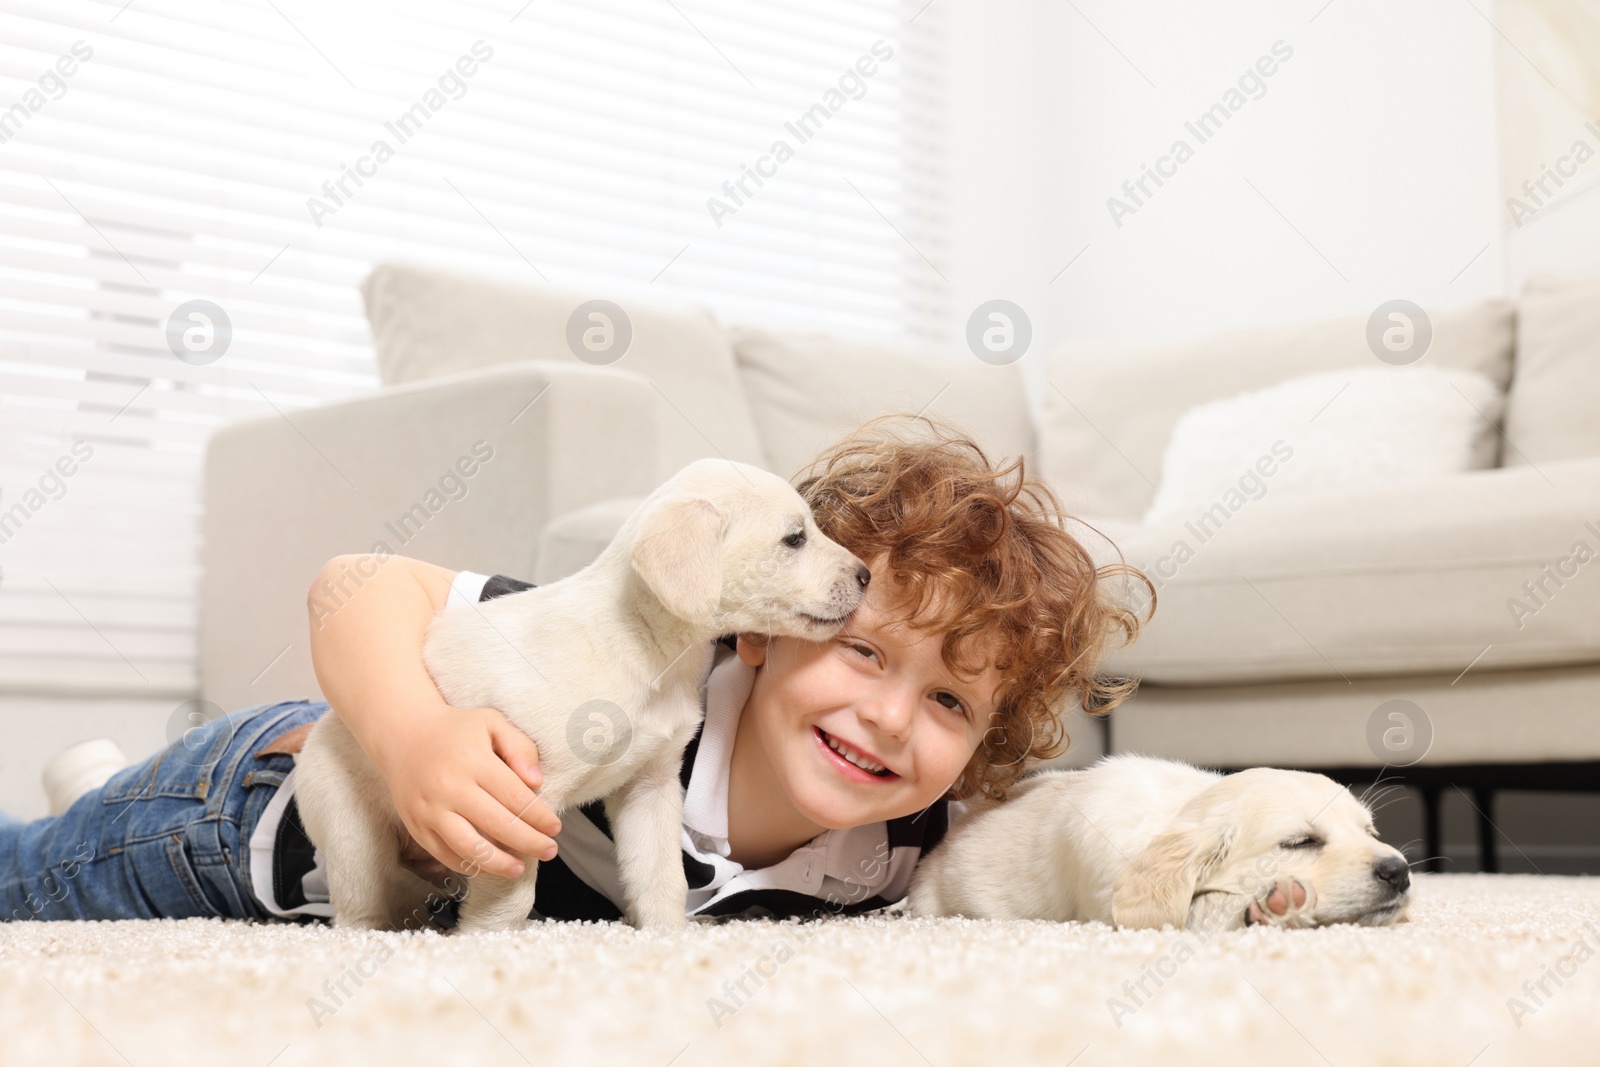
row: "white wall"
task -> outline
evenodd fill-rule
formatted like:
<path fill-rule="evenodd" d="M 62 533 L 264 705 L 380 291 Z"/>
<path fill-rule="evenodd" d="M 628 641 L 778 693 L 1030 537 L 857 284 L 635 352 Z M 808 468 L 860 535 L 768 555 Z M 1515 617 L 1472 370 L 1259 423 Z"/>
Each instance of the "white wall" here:
<path fill-rule="evenodd" d="M 1493 30 L 1471 5 L 1454 0 L 1424 0 L 1400 5 L 1373 0 L 1215 2 L 1075 0 L 1076 7 L 1032 0 L 997 9 L 973 0 L 949 0 L 956 317 L 996 295 L 1021 304 L 1034 320 L 1036 339 L 1024 369 L 1064 337 L 1186 338 L 1229 327 L 1367 313 L 1397 296 L 1442 309 L 1506 291 L 1496 144 Z M 1294 52 L 1213 138 L 1202 144 L 1184 129 L 1280 39 Z M 1195 155 L 1117 227 L 1106 202 L 1180 138 L 1189 140 Z M 1052 284 L 1051 278 L 1087 245 L 1080 258 Z"/>
<path fill-rule="evenodd" d="M 18 818 L 31 819 L 47 815 L 47 805 L 39 776 L 45 764 L 63 748 L 91 737 L 108 737 L 115 741 L 132 760 L 142 760 L 169 743 L 168 731 L 183 700 L 162 698 L 102 697 L 0 694 L 0 728 L 6 740 L 0 748 L 0 811 Z"/>

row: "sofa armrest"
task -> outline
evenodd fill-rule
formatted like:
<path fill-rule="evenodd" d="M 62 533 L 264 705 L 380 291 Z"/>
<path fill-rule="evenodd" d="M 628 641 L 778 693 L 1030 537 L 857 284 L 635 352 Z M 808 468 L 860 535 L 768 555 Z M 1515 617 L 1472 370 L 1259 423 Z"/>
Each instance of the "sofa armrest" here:
<path fill-rule="evenodd" d="M 550 518 L 610 497 L 646 495 L 656 482 L 656 402 L 648 380 L 630 372 L 578 364 L 527 362 L 393 387 L 357 399 L 234 424 L 212 436 L 206 458 L 200 655 L 202 696 L 227 711 L 281 699 L 319 696 L 309 652 L 306 593 L 318 569 L 336 554 L 375 552 L 409 556 L 448 567 L 532 578 L 539 534 Z M 362 577 L 353 573 L 326 597 L 330 611 L 358 592 Z"/>

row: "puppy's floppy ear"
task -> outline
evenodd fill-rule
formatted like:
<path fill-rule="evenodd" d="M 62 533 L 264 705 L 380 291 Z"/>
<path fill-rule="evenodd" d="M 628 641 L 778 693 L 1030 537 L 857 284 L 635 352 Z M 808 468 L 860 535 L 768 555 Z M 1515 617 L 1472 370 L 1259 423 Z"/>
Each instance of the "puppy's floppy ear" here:
<path fill-rule="evenodd" d="M 1168 924 L 1180 929 L 1185 928 L 1192 899 L 1199 882 L 1213 872 L 1226 856 L 1233 836 L 1211 804 L 1194 811 L 1184 811 L 1169 829 L 1156 836 L 1119 876 L 1114 885 L 1112 896 L 1113 923 L 1119 928 L 1156 929 Z"/>
<path fill-rule="evenodd" d="M 667 610 L 679 618 L 700 623 L 709 621 L 721 601 L 722 579 L 720 558 L 723 517 L 713 502 L 702 497 L 676 494 L 663 497 L 645 514 L 631 550 L 631 560 L 636 571 Z"/>

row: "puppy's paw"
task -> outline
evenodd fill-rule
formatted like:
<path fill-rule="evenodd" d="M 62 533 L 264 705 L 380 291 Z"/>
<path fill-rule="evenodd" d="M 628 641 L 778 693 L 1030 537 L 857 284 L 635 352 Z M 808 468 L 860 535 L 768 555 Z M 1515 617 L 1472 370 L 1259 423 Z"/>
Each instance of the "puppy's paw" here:
<path fill-rule="evenodd" d="M 1317 892 L 1311 883 L 1294 877 L 1284 877 L 1279 879 L 1263 894 L 1248 905 L 1245 915 L 1245 925 L 1268 925 L 1286 928 L 1303 928 L 1313 926 Z"/>
<path fill-rule="evenodd" d="M 685 930 L 691 925 L 690 919 L 682 909 L 672 911 L 657 911 L 647 914 L 635 912 L 625 916 L 627 923 L 638 930 L 668 932 Z"/>

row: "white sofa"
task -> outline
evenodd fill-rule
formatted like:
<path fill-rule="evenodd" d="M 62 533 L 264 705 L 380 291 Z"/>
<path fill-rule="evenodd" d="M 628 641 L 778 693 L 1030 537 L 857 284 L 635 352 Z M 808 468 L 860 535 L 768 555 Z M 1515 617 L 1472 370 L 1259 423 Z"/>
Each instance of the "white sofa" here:
<path fill-rule="evenodd" d="M 1032 405 L 1018 365 L 995 366 L 964 353 L 937 358 L 807 336 L 722 328 L 702 308 L 626 303 L 627 351 L 585 349 L 571 317 L 587 296 L 490 282 L 403 264 L 380 264 L 362 286 L 386 387 L 350 402 L 233 425 L 216 435 L 208 450 L 201 652 L 203 696 L 227 708 L 317 693 L 307 647 L 304 593 L 311 574 L 333 554 L 381 547 L 450 566 L 554 580 L 593 559 L 640 497 L 688 460 L 721 454 L 792 476 L 815 451 L 873 413 L 929 409 L 963 426 L 998 455 L 1024 454 L 1075 513 L 1161 581 L 1158 611 L 1142 640 L 1112 657 L 1109 669 L 1143 679 L 1138 695 L 1112 716 L 1109 745 L 1227 768 L 1261 763 L 1324 768 L 1351 781 L 1396 763 L 1432 797 L 1448 782 L 1477 788 L 1482 807 L 1494 786 L 1600 785 L 1600 560 L 1550 579 L 1581 541 L 1600 553 L 1600 283 L 1534 278 L 1517 302 L 1489 301 L 1434 314 L 1428 365 L 1481 371 L 1507 393 L 1499 462 L 1493 468 L 1300 494 L 1270 492 L 1227 516 L 1179 567 L 1171 561 L 1183 524 L 1140 522 L 1160 480 L 1163 451 L 1179 417 L 1197 404 L 1315 371 L 1376 366 L 1362 318 L 1246 331 L 1189 343 L 1141 346 L 1080 341 L 1042 356 L 1044 386 Z M 1411 701 L 1407 724 L 1428 744 L 1392 753 L 1377 742 L 1391 700 Z M 1078 717 L 1066 763 L 1082 763 L 1106 750 L 1105 730 Z M 1507 603 L 1531 581 L 1544 583 L 1537 613 L 1515 619 Z M 1087 528 L 1079 530 L 1104 561 L 1116 551 Z"/>

